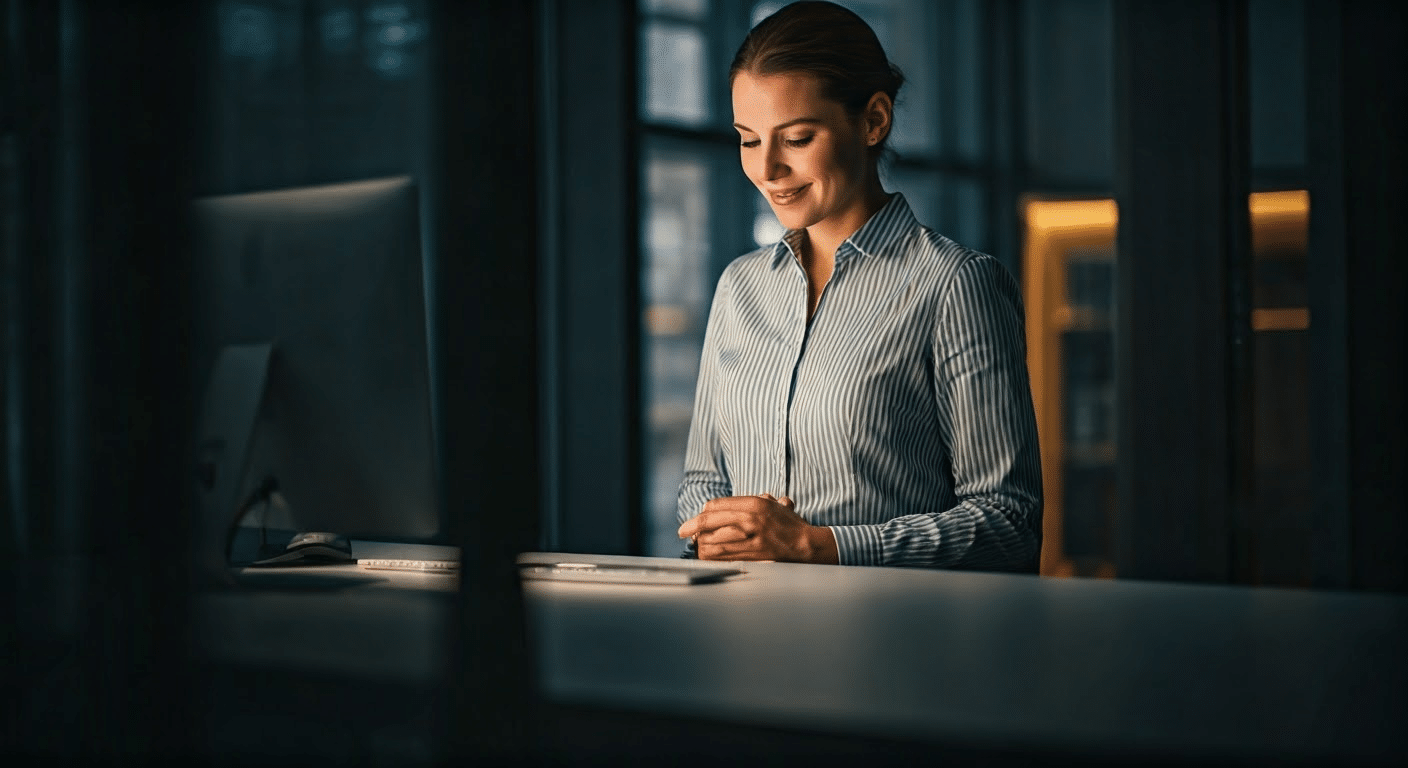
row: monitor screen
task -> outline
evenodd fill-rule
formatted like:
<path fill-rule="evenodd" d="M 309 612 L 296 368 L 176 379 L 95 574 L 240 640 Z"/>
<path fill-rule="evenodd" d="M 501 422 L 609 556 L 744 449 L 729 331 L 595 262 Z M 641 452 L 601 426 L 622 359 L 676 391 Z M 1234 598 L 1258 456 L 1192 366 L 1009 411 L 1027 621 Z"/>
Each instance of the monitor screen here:
<path fill-rule="evenodd" d="M 220 393 L 263 390 L 246 418 L 214 419 L 232 434 L 215 435 L 216 443 L 240 446 L 215 462 L 229 490 L 214 510 L 202 510 L 232 526 L 256 490 L 272 478 L 294 530 L 334 532 L 349 537 L 395 541 L 441 542 L 444 528 L 436 499 L 424 288 L 416 189 L 408 177 L 207 198 L 193 203 L 197 294 L 194 359 L 207 378 L 205 415 L 235 406 Z M 231 368 L 223 352 L 264 349 L 257 365 Z M 250 380 L 232 388 L 230 370 Z"/>

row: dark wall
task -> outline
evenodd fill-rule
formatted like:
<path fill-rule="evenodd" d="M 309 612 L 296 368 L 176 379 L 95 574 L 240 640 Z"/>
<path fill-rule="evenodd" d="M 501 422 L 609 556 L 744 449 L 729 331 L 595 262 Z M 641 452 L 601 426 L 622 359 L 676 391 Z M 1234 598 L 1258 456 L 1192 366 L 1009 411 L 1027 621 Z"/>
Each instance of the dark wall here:
<path fill-rule="evenodd" d="M 179 755 L 189 750 L 188 564 L 186 560 L 191 487 L 186 446 L 191 426 L 192 382 L 186 355 L 190 289 L 184 214 L 194 188 L 193 116 L 198 113 L 200 8 L 186 6 L 13 3 L 8 7 L 7 101 L 17 107 L 4 137 L 11 162 L 18 158 L 6 244 L 6 380 L 6 470 L 4 588 L 11 631 L 4 632 L 6 689 L 30 693 L 7 697 L 5 745 L 100 759 L 132 754 Z"/>
<path fill-rule="evenodd" d="M 1312 204 L 1319 213 L 1311 221 L 1311 252 L 1312 318 L 1324 318 L 1311 341 L 1311 350 L 1325 373 L 1312 381 L 1311 397 L 1319 417 L 1312 442 L 1319 482 L 1315 485 L 1318 547 L 1315 553 L 1318 584 L 1335 587 L 1408 591 L 1408 560 L 1397 543 L 1405 540 L 1408 528 L 1396 499 L 1408 459 L 1408 414 L 1404 403 L 1408 324 L 1403 299 L 1408 293 L 1408 274 L 1402 256 L 1408 246 L 1408 226 L 1402 213 L 1408 200 L 1402 180 L 1408 172 L 1408 115 L 1404 72 L 1408 70 L 1408 13 L 1401 4 L 1309 2 L 1307 21 L 1309 36 L 1309 146 Z"/>

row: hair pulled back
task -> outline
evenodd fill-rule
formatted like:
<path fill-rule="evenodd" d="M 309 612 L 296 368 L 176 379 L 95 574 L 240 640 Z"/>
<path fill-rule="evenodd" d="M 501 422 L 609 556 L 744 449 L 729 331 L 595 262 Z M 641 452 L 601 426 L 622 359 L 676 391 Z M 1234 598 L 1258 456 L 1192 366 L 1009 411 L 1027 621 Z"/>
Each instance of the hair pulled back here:
<path fill-rule="evenodd" d="M 875 33 L 862 18 L 850 10 L 831 2 L 804 0 L 787 5 L 758 23 L 745 38 L 734 58 L 729 71 L 730 85 L 742 71 L 762 76 L 784 74 L 807 74 L 819 79 L 824 97 L 839 102 L 851 117 L 859 116 L 875 93 L 884 92 L 894 102 L 904 81 L 903 73 L 889 61 Z M 882 152 L 889 139 L 889 132 L 873 149 Z"/>

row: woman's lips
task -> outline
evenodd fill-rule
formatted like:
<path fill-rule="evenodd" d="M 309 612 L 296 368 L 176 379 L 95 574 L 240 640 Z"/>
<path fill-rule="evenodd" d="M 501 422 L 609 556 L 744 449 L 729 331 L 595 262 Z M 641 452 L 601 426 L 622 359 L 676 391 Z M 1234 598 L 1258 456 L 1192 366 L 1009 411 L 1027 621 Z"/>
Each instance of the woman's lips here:
<path fill-rule="evenodd" d="M 770 198 L 775 204 L 782 205 L 786 205 L 795 201 L 810 187 L 810 183 L 801 186 L 785 192 L 770 192 Z"/>

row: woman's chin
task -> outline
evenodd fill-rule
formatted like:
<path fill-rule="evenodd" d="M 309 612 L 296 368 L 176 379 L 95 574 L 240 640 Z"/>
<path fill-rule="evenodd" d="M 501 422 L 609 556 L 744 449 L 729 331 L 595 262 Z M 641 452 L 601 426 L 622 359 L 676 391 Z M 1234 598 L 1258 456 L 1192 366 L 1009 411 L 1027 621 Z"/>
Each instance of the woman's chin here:
<path fill-rule="evenodd" d="M 787 230 L 797 230 L 806 228 L 815 222 L 803 212 L 784 209 L 780 210 L 775 205 L 773 210 L 780 224 Z"/>

